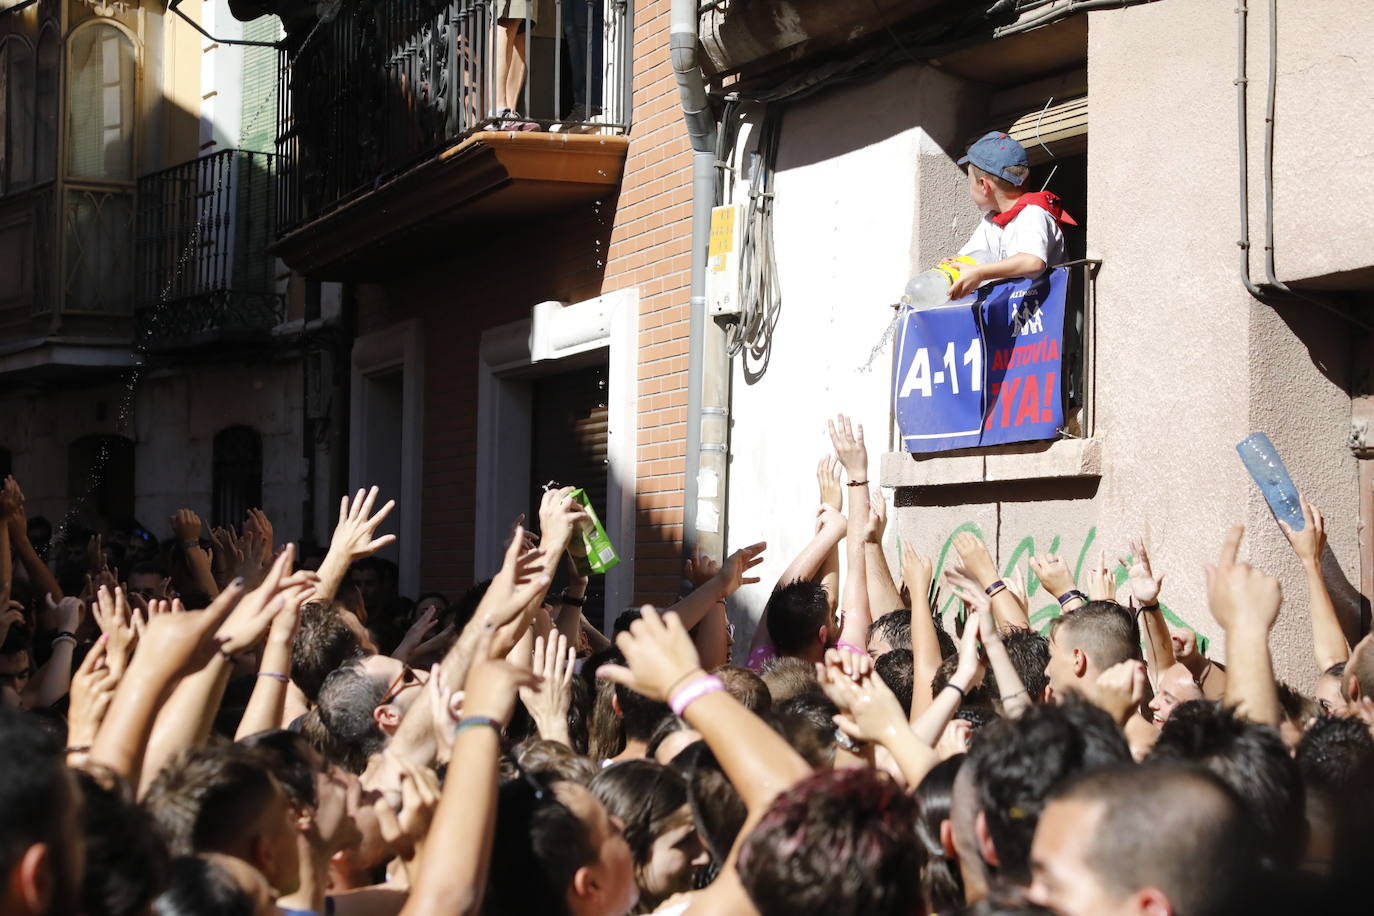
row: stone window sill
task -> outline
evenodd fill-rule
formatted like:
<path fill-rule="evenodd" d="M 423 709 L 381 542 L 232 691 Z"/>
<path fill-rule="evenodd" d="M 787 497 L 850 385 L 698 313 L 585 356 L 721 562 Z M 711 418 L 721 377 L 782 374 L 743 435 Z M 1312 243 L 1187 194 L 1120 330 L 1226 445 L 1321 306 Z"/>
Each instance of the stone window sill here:
<path fill-rule="evenodd" d="M 1049 479 L 1096 478 L 1101 476 L 1103 440 L 1099 438 L 1057 440 L 1049 443 L 1029 443 L 947 452 L 921 458 L 904 452 L 882 454 L 879 481 L 883 487 L 934 487 Z"/>

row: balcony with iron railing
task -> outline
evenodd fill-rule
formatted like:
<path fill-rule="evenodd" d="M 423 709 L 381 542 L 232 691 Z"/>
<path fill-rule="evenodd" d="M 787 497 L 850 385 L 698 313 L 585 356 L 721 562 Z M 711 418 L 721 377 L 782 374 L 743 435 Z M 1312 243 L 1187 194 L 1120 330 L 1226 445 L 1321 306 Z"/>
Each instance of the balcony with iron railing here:
<path fill-rule="evenodd" d="M 331 20 L 319 22 L 300 47 L 282 48 L 279 60 L 277 242 L 273 250 L 291 267 L 319 279 L 385 279 L 466 232 L 488 232 L 506 222 L 554 212 L 594 200 L 619 184 L 624 166 L 631 107 L 632 5 L 628 0 L 550 0 L 553 15 L 514 34 L 514 46 L 497 20 L 498 0 L 363 0 L 342 5 Z M 528 71 L 513 99 L 504 97 L 511 57 L 524 57 Z"/>
<path fill-rule="evenodd" d="M 206 344 L 265 340 L 284 317 L 284 297 L 276 290 L 275 259 L 268 251 L 275 211 L 275 155 L 241 150 L 224 150 L 142 177 L 138 182 L 135 256 L 136 268 L 135 313 L 138 343 L 149 352 L 189 349 Z"/>

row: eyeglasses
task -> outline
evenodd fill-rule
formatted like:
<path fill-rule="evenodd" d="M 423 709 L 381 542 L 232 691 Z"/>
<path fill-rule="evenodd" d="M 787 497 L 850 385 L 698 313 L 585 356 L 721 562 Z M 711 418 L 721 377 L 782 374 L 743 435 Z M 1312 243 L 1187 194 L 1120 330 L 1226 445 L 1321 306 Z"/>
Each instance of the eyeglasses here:
<path fill-rule="evenodd" d="M 412 686 L 424 686 L 427 681 L 427 674 L 422 676 L 421 672 L 403 663 L 403 669 L 390 684 L 384 697 L 378 705 L 387 705 L 394 701 L 401 692 Z"/>

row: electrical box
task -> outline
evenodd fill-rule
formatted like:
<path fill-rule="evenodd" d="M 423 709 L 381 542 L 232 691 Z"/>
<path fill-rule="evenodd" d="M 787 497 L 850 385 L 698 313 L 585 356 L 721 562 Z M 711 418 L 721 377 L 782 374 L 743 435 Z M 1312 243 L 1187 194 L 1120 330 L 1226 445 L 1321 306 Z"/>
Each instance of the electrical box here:
<path fill-rule="evenodd" d="M 712 316 L 735 316 L 741 314 L 740 289 L 740 256 L 743 218 L 743 208 L 739 204 L 712 207 L 710 238 L 706 271 L 705 290 L 708 314 Z"/>

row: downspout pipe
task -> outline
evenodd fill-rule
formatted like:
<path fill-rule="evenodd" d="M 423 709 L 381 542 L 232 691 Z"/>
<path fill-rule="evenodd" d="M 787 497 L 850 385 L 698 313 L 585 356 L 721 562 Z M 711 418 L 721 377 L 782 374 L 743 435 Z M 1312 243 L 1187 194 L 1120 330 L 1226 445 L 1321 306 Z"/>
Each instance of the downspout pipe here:
<path fill-rule="evenodd" d="M 1239 218 L 1240 224 L 1240 273 L 1242 282 L 1249 295 L 1272 307 L 1284 302 L 1302 301 L 1333 313 L 1348 323 L 1370 331 L 1374 326 L 1323 297 L 1294 290 L 1279 280 L 1275 273 L 1273 186 L 1273 153 L 1276 88 L 1277 36 L 1277 0 L 1270 0 L 1270 9 L 1264 171 L 1266 282 L 1263 286 L 1256 283 L 1250 273 L 1249 195 L 1248 184 L 1248 83 L 1247 68 L 1248 14 L 1247 0 L 1238 0 L 1235 11 L 1237 18 L 1237 74 L 1234 82 L 1237 88 Z"/>
<path fill-rule="evenodd" d="M 693 151 L 692 178 L 688 392 L 684 477 L 683 546 L 685 555 L 690 557 L 698 545 L 698 479 L 701 468 L 703 399 L 706 376 L 708 326 L 705 295 L 705 272 L 710 230 L 710 212 L 716 201 L 717 174 L 715 166 L 717 134 L 717 125 L 711 110 L 699 61 L 698 10 L 697 0 L 671 0 L 670 50 L 672 63 L 680 95 L 683 117 Z"/>

